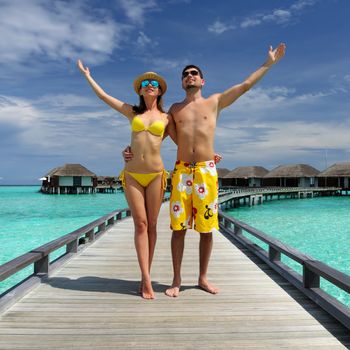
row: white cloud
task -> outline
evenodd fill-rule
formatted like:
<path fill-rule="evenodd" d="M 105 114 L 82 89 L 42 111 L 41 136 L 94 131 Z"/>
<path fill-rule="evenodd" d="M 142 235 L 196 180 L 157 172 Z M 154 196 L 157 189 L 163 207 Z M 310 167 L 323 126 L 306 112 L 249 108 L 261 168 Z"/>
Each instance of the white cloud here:
<path fill-rule="evenodd" d="M 76 152 L 86 155 L 98 157 L 101 151 L 114 154 L 116 150 L 116 141 L 121 142 L 121 147 L 129 142 L 129 122 L 113 110 L 106 108 L 92 108 L 91 104 L 88 112 L 82 111 L 76 111 L 75 107 L 80 107 L 85 102 L 85 97 L 70 95 L 59 95 L 57 100 L 62 102 L 66 98 L 67 103 L 54 102 L 50 103 L 49 95 L 37 100 L 31 100 L 9 96 L 0 96 L 0 125 L 10 125 L 16 138 L 16 150 L 36 154 L 44 154 L 48 156 L 59 153 L 63 155 L 70 155 Z M 78 102 L 75 106 L 73 101 Z"/>
<path fill-rule="evenodd" d="M 138 0 L 119 0 L 119 2 L 121 6 L 125 12 L 126 16 L 135 24 L 137 24 L 141 26 L 144 25 L 146 17 L 146 12 L 148 11 L 152 11 L 159 10 L 159 8 L 155 0 L 143 0 L 142 2 Z"/>
<path fill-rule="evenodd" d="M 185 59 L 178 59 L 180 60 L 172 59 L 174 60 L 165 58 L 153 56 L 152 59 L 152 63 L 150 66 L 150 60 L 148 56 L 144 57 L 144 62 L 147 63 L 151 70 L 157 71 L 167 71 L 176 69 L 180 67 L 184 67 L 189 62 Z"/>
<path fill-rule="evenodd" d="M 268 21 L 275 22 L 279 24 L 289 22 L 292 17 L 292 13 L 289 11 L 277 9 L 278 10 L 274 10 L 272 14 L 265 15 L 262 17 L 262 21 Z"/>
<path fill-rule="evenodd" d="M 236 102 L 229 107 L 223 110 L 222 116 L 228 116 L 233 113 L 236 115 L 241 115 L 252 120 L 276 118 L 276 115 L 289 115 L 290 111 L 295 111 L 300 108 L 306 111 L 310 109 L 314 111 L 314 112 L 322 109 L 322 104 L 327 104 L 326 98 L 345 93 L 339 89 L 332 89 L 321 91 L 310 92 L 298 94 L 294 88 L 289 88 L 281 86 L 276 86 L 274 87 L 264 88 L 258 87 L 251 90 L 238 99 Z M 301 114 L 300 115 L 296 114 L 293 118 L 295 119 L 299 118 L 303 119 L 306 116 Z"/>
<path fill-rule="evenodd" d="M 345 81 L 350 83 L 350 74 L 346 75 L 345 74 L 344 79 Z"/>
<path fill-rule="evenodd" d="M 137 43 L 139 47 L 146 48 L 147 48 L 151 43 L 153 48 L 157 43 L 148 37 L 144 32 L 140 31 L 137 39 Z"/>
<path fill-rule="evenodd" d="M 238 125 L 234 123 L 222 126 L 219 124 L 217 132 L 218 147 L 223 154 L 225 161 L 230 164 L 249 164 L 253 165 L 258 164 L 276 164 L 283 163 L 283 159 L 293 159 L 297 162 L 318 163 L 322 157 L 320 150 L 328 149 L 341 150 L 346 153 L 350 147 L 350 140 L 348 136 L 348 132 L 350 125 L 350 118 L 342 123 L 332 122 L 319 123 L 319 122 L 310 123 L 306 121 L 288 122 L 280 121 L 273 123 L 262 123 L 251 125 L 250 123 L 242 121 Z"/>
<path fill-rule="evenodd" d="M 241 22 L 240 27 L 244 28 L 253 27 L 261 24 L 261 19 L 260 19 L 256 17 L 248 17 Z"/>
<path fill-rule="evenodd" d="M 313 6 L 316 2 L 316 0 L 299 0 L 288 8 L 286 9 L 274 9 L 268 13 L 260 13 L 248 16 L 240 20 L 234 19 L 235 22 L 239 23 L 239 27 L 244 28 L 255 27 L 267 23 L 286 24 L 291 22 L 298 16 L 300 16 L 301 12 L 305 7 L 309 6 Z M 236 27 L 232 22 L 232 21 L 225 23 L 219 20 L 216 21 L 208 27 L 208 31 L 217 34 L 221 34 L 225 31 L 235 29 Z"/>
<path fill-rule="evenodd" d="M 213 23 L 213 24 L 208 27 L 208 31 L 211 32 L 218 34 L 220 34 L 224 32 L 235 28 L 235 26 L 233 25 L 229 25 L 225 24 L 222 22 L 218 20 Z"/>
<path fill-rule="evenodd" d="M 225 164 L 273 165 L 283 164 L 283 158 L 291 161 L 318 164 L 322 167 L 323 158 L 322 149 L 334 150 L 336 154 L 342 153 L 348 155 L 350 147 L 350 139 L 347 134 L 350 127 L 350 116 L 347 105 L 339 105 L 338 109 L 334 107 L 333 99 L 337 100 L 340 94 L 345 94 L 341 90 L 331 89 L 323 91 L 306 92 L 298 94 L 296 89 L 291 89 L 283 87 L 255 88 L 243 96 L 231 106 L 223 111 L 219 119 L 216 137 L 216 148 L 223 153 Z"/>
<path fill-rule="evenodd" d="M 7 64 L 25 63 L 32 57 L 46 57 L 52 60 L 68 59 L 75 60 L 78 56 L 83 57 L 91 64 L 99 64 L 107 60 L 120 43 L 125 26 L 119 25 L 106 14 L 100 11 L 96 17 L 96 11 L 93 12 L 82 4 L 77 3 L 56 1 L 51 3 L 40 0 L 25 1 L 11 0 L 3 0 L 1 5 L 0 22 L 1 39 L 0 44 L 0 62 Z"/>
<path fill-rule="evenodd" d="M 308 6 L 312 6 L 318 1 L 316 0 L 300 0 L 295 3 L 296 4 L 291 5 L 290 9 L 294 11 L 299 11 Z"/>

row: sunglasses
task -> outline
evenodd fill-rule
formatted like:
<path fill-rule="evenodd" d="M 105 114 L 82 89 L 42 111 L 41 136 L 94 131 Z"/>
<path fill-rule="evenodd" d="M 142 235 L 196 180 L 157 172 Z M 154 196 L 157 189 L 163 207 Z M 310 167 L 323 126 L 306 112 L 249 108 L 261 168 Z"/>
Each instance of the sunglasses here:
<path fill-rule="evenodd" d="M 189 70 L 191 71 L 187 71 L 183 72 L 182 77 L 182 78 L 186 78 L 190 73 L 192 76 L 198 76 L 199 74 L 200 73 L 196 70 Z"/>
<path fill-rule="evenodd" d="M 159 82 L 155 80 L 143 80 L 141 83 L 141 87 L 144 88 L 150 85 L 150 83 L 152 87 L 157 88 L 159 87 Z"/>

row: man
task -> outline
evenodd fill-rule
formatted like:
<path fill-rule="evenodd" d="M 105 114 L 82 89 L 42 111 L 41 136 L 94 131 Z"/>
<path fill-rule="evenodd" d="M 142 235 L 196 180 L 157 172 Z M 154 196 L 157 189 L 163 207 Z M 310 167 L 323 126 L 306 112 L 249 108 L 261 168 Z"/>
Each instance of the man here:
<path fill-rule="evenodd" d="M 286 45 L 282 43 L 275 49 L 270 47 L 266 62 L 243 82 L 230 88 L 222 93 L 216 93 L 207 98 L 202 97 L 202 88 L 205 83 L 202 72 L 199 67 L 192 65 L 186 66 L 182 73 L 182 87 L 186 93 L 186 97 L 182 102 L 173 104 L 169 111 L 172 121 L 172 127 L 176 129 L 178 150 L 177 151 L 177 160 L 172 179 L 172 188 L 170 202 L 170 213 L 172 233 L 171 245 L 174 276 L 172 286 L 164 292 L 170 297 L 177 297 L 180 291 L 181 283 L 181 266 L 184 248 L 184 240 L 187 228 L 191 228 L 194 220 L 194 229 L 200 233 L 200 266 L 198 282 L 198 286 L 208 292 L 214 294 L 218 293 L 219 289 L 207 280 L 207 271 L 213 243 L 212 230 L 218 228 L 217 203 L 217 175 L 214 160 L 214 136 L 217 119 L 221 110 L 229 106 L 252 87 L 265 75 L 272 65 L 276 64 L 285 54 Z"/>

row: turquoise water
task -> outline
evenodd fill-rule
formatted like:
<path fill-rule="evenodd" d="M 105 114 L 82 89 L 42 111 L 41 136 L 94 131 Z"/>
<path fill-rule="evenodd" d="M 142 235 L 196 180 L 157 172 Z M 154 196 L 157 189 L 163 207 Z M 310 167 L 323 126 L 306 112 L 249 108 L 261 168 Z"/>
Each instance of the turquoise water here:
<path fill-rule="evenodd" d="M 72 231 L 116 209 L 126 208 L 127 204 L 123 193 L 109 194 L 74 195 L 45 195 L 38 192 L 39 186 L 0 186 L 0 265 L 26 252 Z M 322 197 L 321 198 L 294 200 L 276 200 L 252 207 L 242 207 L 233 209 L 231 213 L 234 217 L 251 225 L 314 258 L 320 260 L 341 271 L 350 274 L 350 214 L 350 197 Z M 345 304 L 350 306 L 350 298 L 348 294 L 331 285 L 325 281 L 321 281 L 321 287 L 336 297 Z M 32 273 L 32 266 L 0 283 L 0 293 Z M 287 258 L 281 260 L 300 273 L 300 265 Z M 259 245 L 266 249 L 266 245 L 259 243 Z"/>
<path fill-rule="evenodd" d="M 75 230 L 98 218 L 114 210 L 128 207 L 123 193 L 107 194 L 63 195 L 50 195 L 39 193 L 40 186 L 0 186 L 0 265 L 37 247 Z M 0 293 L 32 273 L 33 267 L 30 267 L 0 283 Z"/>
<path fill-rule="evenodd" d="M 350 273 L 350 197 L 322 197 L 310 199 L 288 199 L 268 201 L 253 207 L 244 206 L 227 211 L 228 214 L 276 238 L 286 244 L 349 275 Z M 334 296 L 343 303 L 350 307 L 350 295 L 322 279 L 321 280 L 321 287 Z M 282 261 L 301 274 L 301 265 L 283 256 Z M 245 235 L 266 250 L 268 246 L 245 232 Z"/>

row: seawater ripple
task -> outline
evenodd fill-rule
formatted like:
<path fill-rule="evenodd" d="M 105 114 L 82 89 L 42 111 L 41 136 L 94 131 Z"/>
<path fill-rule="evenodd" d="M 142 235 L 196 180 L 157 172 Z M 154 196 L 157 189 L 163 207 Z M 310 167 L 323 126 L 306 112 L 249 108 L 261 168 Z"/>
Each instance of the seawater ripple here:
<path fill-rule="evenodd" d="M 128 207 L 123 193 L 107 194 L 61 195 L 53 195 L 43 194 L 39 192 L 40 186 L 0 186 L 0 265 L 37 247 L 75 230 L 106 214 L 114 210 Z M 0 294 L 4 291 L 32 273 L 32 268 L 29 267 L 13 276 L 0 283 Z"/>
<path fill-rule="evenodd" d="M 350 275 L 350 197 L 320 197 L 304 199 L 286 199 L 267 201 L 262 204 L 251 207 L 245 206 L 228 210 L 227 214 L 252 226 L 294 248 L 338 270 Z M 321 278 L 321 287 L 350 308 L 350 295 L 329 283 Z M 301 274 L 301 269 L 300 265 L 283 256 L 281 260 Z M 249 235 L 254 242 L 266 249 L 266 245 Z"/>

